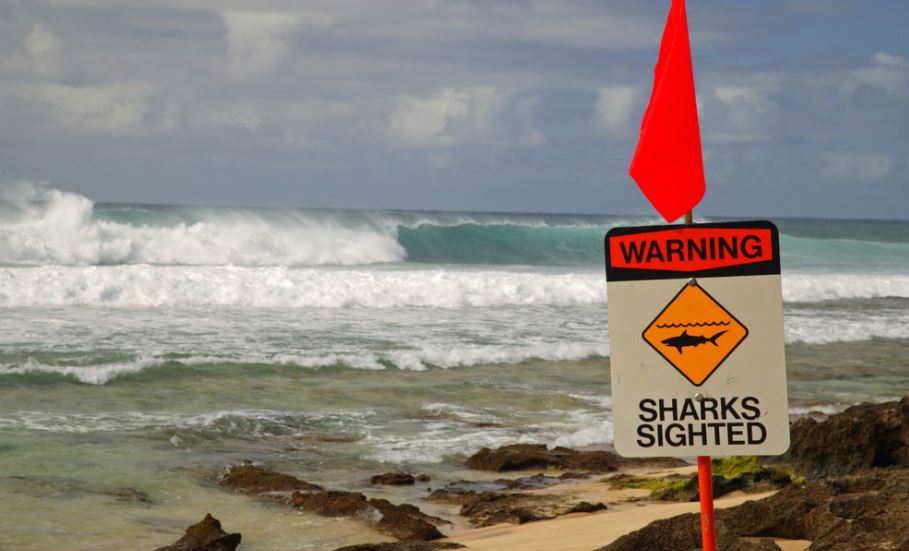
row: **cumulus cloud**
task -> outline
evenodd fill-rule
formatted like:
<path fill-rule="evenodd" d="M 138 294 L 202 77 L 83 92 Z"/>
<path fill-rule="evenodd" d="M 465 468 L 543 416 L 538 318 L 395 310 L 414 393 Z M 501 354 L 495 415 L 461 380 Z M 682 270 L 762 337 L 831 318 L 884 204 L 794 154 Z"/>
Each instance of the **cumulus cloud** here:
<path fill-rule="evenodd" d="M 50 78 L 56 77 L 59 73 L 62 56 L 62 47 L 56 35 L 47 29 L 42 23 L 36 22 L 24 40 L 24 48 L 39 75 Z"/>
<path fill-rule="evenodd" d="M 410 96 L 401 98 L 397 106 L 388 118 L 388 135 L 393 143 L 413 148 L 428 149 L 461 146 L 534 147 L 544 143 L 543 133 L 535 127 L 532 117 L 537 100 L 491 87 L 475 87 L 464 89 L 442 89 L 431 95 L 420 97 Z"/>
<path fill-rule="evenodd" d="M 609 136 L 618 137 L 632 137 L 634 127 L 632 118 L 634 111 L 638 107 L 642 92 L 635 87 L 623 86 L 600 87 L 597 92 L 597 98 L 591 123 L 594 130 L 599 133 Z"/>
<path fill-rule="evenodd" d="M 233 12 L 222 12 L 221 16 L 227 31 L 227 51 L 232 75 L 242 79 L 260 79 L 271 75 L 292 50 L 288 42 L 292 32 L 297 28 L 302 19 L 297 15 L 281 13 Z"/>
<path fill-rule="evenodd" d="M 898 99 L 905 99 L 909 90 L 909 64 L 906 59 L 896 55 L 884 52 L 877 52 L 871 58 L 871 63 L 854 71 L 854 81 L 847 83 L 846 88 L 854 92 L 857 83 L 879 88 L 885 91 L 891 96 Z"/>
<path fill-rule="evenodd" d="M 777 91 L 747 84 L 725 85 L 715 87 L 711 92 L 701 96 L 700 114 L 706 129 L 706 138 L 712 142 L 725 143 L 742 143 L 763 141 L 780 138 L 785 132 L 779 118 L 784 114 L 774 98 Z"/>
<path fill-rule="evenodd" d="M 92 87 L 80 87 L 60 85 L 45 85 L 24 87 L 21 91 L 30 99 L 46 106 L 53 117 L 62 125 L 78 132 L 108 135 L 140 135 L 147 131 L 145 120 L 150 108 L 149 103 L 150 91 L 144 84 L 132 82 Z"/>

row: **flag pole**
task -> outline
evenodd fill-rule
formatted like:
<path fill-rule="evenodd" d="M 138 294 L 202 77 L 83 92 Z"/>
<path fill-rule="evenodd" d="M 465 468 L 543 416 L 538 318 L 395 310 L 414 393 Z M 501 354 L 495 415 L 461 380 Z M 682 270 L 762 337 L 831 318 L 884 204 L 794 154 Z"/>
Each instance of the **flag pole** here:
<path fill-rule="evenodd" d="M 698 474 L 700 505 L 700 517 L 703 547 L 703 551 L 716 551 L 713 494 L 712 485 L 711 458 L 708 456 L 698 456 Z"/>
<path fill-rule="evenodd" d="M 703 551 L 716 551 L 713 495 L 712 482 L 712 475 L 711 460 L 710 456 L 698 456 L 698 479 L 700 503 L 700 517 L 703 547 Z M 688 210 L 684 216 L 684 223 L 687 225 L 693 224 L 693 210 Z"/>

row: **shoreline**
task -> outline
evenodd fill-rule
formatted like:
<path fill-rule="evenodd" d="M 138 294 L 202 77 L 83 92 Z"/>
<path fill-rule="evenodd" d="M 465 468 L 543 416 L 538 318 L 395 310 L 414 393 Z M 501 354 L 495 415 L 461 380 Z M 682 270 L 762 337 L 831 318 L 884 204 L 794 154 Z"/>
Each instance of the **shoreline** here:
<path fill-rule="evenodd" d="M 634 551 L 642 549 L 694 549 L 701 544 L 695 466 L 672 458 L 628 459 L 604 450 L 576 450 L 527 444 L 516 444 L 495 449 L 483 448 L 463 463 L 478 474 L 469 480 L 447 481 L 397 470 L 373 476 L 361 492 L 321 486 L 249 463 L 232 466 L 214 481 L 224 490 L 298 514 L 354 521 L 364 529 L 356 544 L 338 547 L 325 540 L 323 551 L 430 551 L 459 548 L 481 551 Z M 821 422 L 805 417 L 792 424 L 792 445 L 786 455 L 769 461 L 745 456 L 713 460 L 717 534 L 725 548 L 741 551 L 806 551 L 811 547 L 842 551 L 861 548 L 904 549 L 909 545 L 909 513 L 902 505 L 909 490 L 909 446 L 904 429 L 909 425 L 909 396 L 895 402 L 854 406 Z M 187 530 L 184 540 L 205 523 L 215 524 L 214 539 L 240 537 L 222 530 L 217 520 L 207 517 Z M 199 551 L 233 551 L 234 547 L 198 547 Z M 413 486 L 417 480 L 428 486 Z"/>
<path fill-rule="evenodd" d="M 620 537 L 642 528 L 654 521 L 699 511 L 699 502 L 640 501 L 650 492 L 646 490 L 625 489 L 621 490 L 609 489 L 600 476 L 576 482 L 569 482 L 527 492 L 538 495 L 570 495 L 586 501 L 607 503 L 609 509 L 588 513 L 573 513 L 546 520 L 517 524 L 503 523 L 485 527 L 460 526 L 446 534 L 445 542 L 455 542 L 477 551 L 553 551 L 592 551 L 613 542 Z M 736 506 L 748 501 L 755 501 L 774 495 L 776 491 L 749 494 L 734 492 L 718 498 L 715 504 L 717 509 Z M 619 471 L 613 474 L 631 474 L 636 476 L 661 477 L 696 473 L 696 466 L 657 470 L 635 469 Z M 812 542 L 805 540 L 780 540 L 776 543 L 785 551 L 805 551 Z"/>

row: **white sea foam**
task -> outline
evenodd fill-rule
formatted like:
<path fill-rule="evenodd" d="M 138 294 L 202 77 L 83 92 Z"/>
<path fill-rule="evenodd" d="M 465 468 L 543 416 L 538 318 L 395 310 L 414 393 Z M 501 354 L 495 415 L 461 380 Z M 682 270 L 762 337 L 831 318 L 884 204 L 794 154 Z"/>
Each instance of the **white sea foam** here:
<path fill-rule="evenodd" d="M 442 308 L 480 307 L 508 305 L 565 305 L 605 303 L 605 286 L 600 275 L 563 273 L 555 274 L 492 270 L 486 271 L 326 269 L 270 267 L 128 265 L 99 267 L 45 266 L 0 269 L 0 307 L 59 306 L 71 305 L 144 307 L 185 306 L 313 307 L 322 308 L 384 308 L 410 306 Z"/>
<path fill-rule="evenodd" d="M 820 405 L 808 406 L 797 406 L 789 408 L 789 415 L 804 415 L 816 412 L 826 415 L 830 415 L 841 412 L 852 404 L 841 404 L 837 405 L 827 404 L 818 404 Z"/>
<path fill-rule="evenodd" d="M 544 444 L 550 447 L 558 446 L 581 447 L 609 444 L 613 441 L 612 414 L 595 413 L 583 410 L 570 411 L 552 411 L 548 413 L 562 417 L 561 421 L 537 424 L 533 423 L 516 425 L 506 422 L 499 426 L 478 429 L 472 424 L 477 420 L 469 417 L 460 422 L 433 422 L 424 423 L 417 434 L 401 435 L 384 432 L 380 435 L 371 435 L 364 440 L 374 451 L 368 457 L 381 462 L 396 464 L 439 463 L 447 457 L 473 453 L 483 447 L 494 448 L 502 445 L 519 443 Z"/>
<path fill-rule="evenodd" d="M 354 369 L 375 370 L 384 370 L 390 365 L 403 370 L 422 371 L 431 366 L 447 369 L 480 365 L 518 363 L 532 358 L 546 361 L 577 360 L 598 356 L 603 357 L 608 356 L 608 344 L 556 344 L 547 345 L 499 345 L 467 346 L 463 350 L 451 345 L 439 346 L 426 346 L 420 351 L 403 353 L 387 352 L 369 352 L 342 354 L 299 353 L 251 354 L 240 356 L 219 357 L 210 355 L 181 358 L 180 363 L 188 366 L 229 362 L 235 364 L 279 364 L 310 369 L 339 365 Z M 17 375 L 33 373 L 56 374 L 71 377 L 83 383 L 95 385 L 106 384 L 122 376 L 138 373 L 169 361 L 162 358 L 157 359 L 147 356 L 130 362 L 101 363 L 90 365 L 58 365 L 43 363 L 31 358 L 18 365 L 0 366 L 0 375 Z"/>
<path fill-rule="evenodd" d="M 214 266 L 173 266 L 121 265 L 117 266 L 48 266 L 0 268 L 0 307 L 63 306 L 161 307 L 170 306 L 238 306 L 261 307 L 371 308 L 416 307 L 448 308 L 552 305 L 561 306 L 605 304 L 607 299 L 602 274 L 590 272 L 562 273 L 518 270 L 369 269 Z M 909 297 L 909 274 L 816 274 L 796 273 L 783 275 L 783 297 L 788 304 L 862 298 Z"/>
<path fill-rule="evenodd" d="M 595 425 L 578 429 L 566 434 L 557 437 L 551 442 L 555 446 L 560 446 L 572 448 L 576 448 L 599 445 L 608 444 L 612 443 L 614 439 L 612 424 L 602 421 L 598 421 Z"/>
<path fill-rule="evenodd" d="M 874 338 L 893 339 L 909 339 L 909 314 L 887 316 L 862 313 L 828 312 L 809 311 L 792 313 L 787 317 L 785 325 L 785 337 L 787 343 L 827 344 L 837 342 L 852 342 L 869 340 Z"/>
<path fill-rule="evenodd" d="M 50 373 L 73 377 L 84 383 L 98 385 L 104 384 L 120 376 L 137 373 L 159 362 L 149 358 L 145 358 L 128 362 L 121 362 L 82 366 L 58 365 L 47 364 L 38 361 L 33 358 L 29 358 L 20 365 L 0 366 L 0 375 L 5 374 L 10 375 L 32 373 Z"/>
<path fill-rule="evenodd" d="M 909 274 L 901 273 L 795 273 L 785 272 L 783 278 L 783 294 L 784 302 L 794 303 L 816 302 L 858 298 L 909 297 Z"/>
<path fill-rule="evenodd" d="M 174 429 L 216 432 L 221 434 L 271 436 L 278 434 L 293 434 L 297 431 L 327 426 L 339 427 L 364 425 L 369 418 L 376 414 L 373 410 L 338 410 L 306 413 L 290 411 L 241 409 L 198 413 L 123 411 L 98 411 L 89 413 L 41 411 L 17 411 L 5 413 L 0 418 L 0 430 L 22 430 L 43 432 L 80 433 L 121 431 Z M 174 434 L 178 442 L 172 445 L 179 446 L 180 437 Z"/>

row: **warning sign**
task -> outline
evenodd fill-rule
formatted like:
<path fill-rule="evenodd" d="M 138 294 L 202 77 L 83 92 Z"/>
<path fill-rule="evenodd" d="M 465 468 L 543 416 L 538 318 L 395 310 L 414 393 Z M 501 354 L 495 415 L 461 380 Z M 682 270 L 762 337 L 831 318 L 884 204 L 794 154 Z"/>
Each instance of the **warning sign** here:
<path fill-rule="evenodd" d="M 778 232 L 771 222 L 751 221 L 709 224 L 615 228 L 606 235 L 606 261 L 615 448 L 625 456 L 776 455 L 785 452 L 789 444 Z"/>
<path fill-rule="evenodd" d="M 700 386 L 736 348 L 748 334 L 747 328 L 696 283 L 693 281 L 684 285 L 682 289 L 643 332 L 643 339 L 695 386 Z"/>

